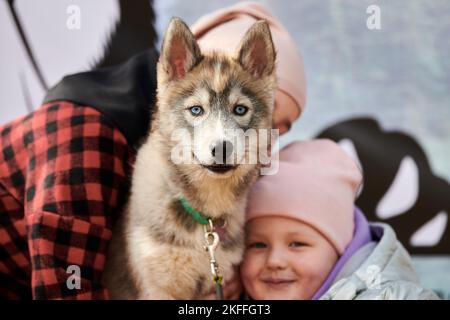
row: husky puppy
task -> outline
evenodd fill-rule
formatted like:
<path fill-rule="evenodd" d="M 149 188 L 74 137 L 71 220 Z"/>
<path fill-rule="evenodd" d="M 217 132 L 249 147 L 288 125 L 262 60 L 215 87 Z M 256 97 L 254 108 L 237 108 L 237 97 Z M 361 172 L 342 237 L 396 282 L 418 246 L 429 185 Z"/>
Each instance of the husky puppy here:
<path fill-rule="evenodd" d="M 204 227 L 188 213 L 180 198 L 222 230 L 215 256 L 225 281 L 231 276 L 233 266 L 240 263 L 244 247 L 244 218 L 248 190 L 259 175 L 260 163 L 230 161 L 238 144 L 230 131 L 238 129 L 270 130 L 276 85 L 275 64 L 275 51 L 267 21 L 258 21 L 247 31 L 234 55 L 228 55 L 222 52 L 201 52 L 193 35 L 184 22 L 173 17 L 166 32 L 157 68 L 157 106 L 150 132 L 146 140 L 138 151 L 134 167 L 130 196 L 114 231 L 108 254 L 103 280 L 113 299 L 198 299 L 213 287 L 209 256 L 204 247 Z M 181 146 L 173 137 L 180 131 L 183 138 L 195 136 L 188 149 L 189 161 L 174 161 L 174 151 Z M 246 140 L 244 144 L 244 156 L 257 149 L 256 143 Z"/>

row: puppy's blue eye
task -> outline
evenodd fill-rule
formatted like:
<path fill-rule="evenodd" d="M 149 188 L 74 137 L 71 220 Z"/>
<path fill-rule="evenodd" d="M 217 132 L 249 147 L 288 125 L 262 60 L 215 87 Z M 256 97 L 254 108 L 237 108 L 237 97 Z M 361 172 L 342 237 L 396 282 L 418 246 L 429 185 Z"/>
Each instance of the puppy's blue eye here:
<path fill-rule="evenodd" d="M 194 106 L 189 108 L 190 111 L 193 116 L 198 116 L 202 115 L 204 111 L 202 107 L 200 106 Z"/>
<path fill-rule="evenodd" d="M 241 116 L 245 115 L 247 113 L 248 109 L 246 106 L 240 105 L 238 105 L 234 107 L 234 110 L 233 110 L 236 115 Z"/>

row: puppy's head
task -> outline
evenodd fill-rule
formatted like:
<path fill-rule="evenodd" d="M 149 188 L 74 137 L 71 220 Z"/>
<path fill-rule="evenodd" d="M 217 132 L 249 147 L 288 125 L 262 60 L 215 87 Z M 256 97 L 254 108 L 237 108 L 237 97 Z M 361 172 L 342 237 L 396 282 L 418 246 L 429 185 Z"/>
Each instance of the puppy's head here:
<path fill-rule="evenodd" d="M 241 177 L 258 166 L 258 150 L 271 148 L 267 138 L 270 132 L 276 85 L 275 60 L 275 52 L 268 24 L 264 21 L 258 21 L 246 32 L 233 57 L 220 52 L 208 52 L 202 53 L 193 35 L 184 22 L 173 17 L 165 35 L 158 64 L 158 116 L 155 126 L 166 142 L 172 162 L 183 167 L 177 170 L 189 170 L 190 175 L 196 175 L 200 178 L 208 177 Z"/>

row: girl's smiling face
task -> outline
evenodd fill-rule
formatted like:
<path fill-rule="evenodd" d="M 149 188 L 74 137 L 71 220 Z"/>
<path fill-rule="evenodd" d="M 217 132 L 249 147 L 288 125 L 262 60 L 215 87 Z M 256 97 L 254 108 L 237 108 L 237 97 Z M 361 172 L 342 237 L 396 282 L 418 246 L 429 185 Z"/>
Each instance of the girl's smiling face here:
<path fill-rule="evenodd" d="M 338 255 L 332 244 L 315 229 L 301 221 L 279 216 L 268 216 L 250 220 L 247 224 L 247 236 L 245 256 L 241 266 L 241 275 L 244 286 L 247 292 L 253 299 L 262 300 L 279 300 L 311 299 L 331 271 L 338 259 Z"/>

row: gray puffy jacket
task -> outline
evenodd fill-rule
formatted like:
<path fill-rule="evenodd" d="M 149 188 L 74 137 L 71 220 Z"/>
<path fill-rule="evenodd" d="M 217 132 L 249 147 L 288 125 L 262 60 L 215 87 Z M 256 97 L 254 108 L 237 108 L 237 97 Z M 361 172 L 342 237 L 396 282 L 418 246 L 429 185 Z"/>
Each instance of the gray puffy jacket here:
<path fill-rule="evenodd" d="M 414 299 L 422 300 L 435 299 L 439 299 L 437 295 L 430 290 L 421 287 L 417 275 L 413 268 L 410 256 L 398 240 L 393 230 L 389 225 L 381 223 L 370 223 L 372 235 L 378 238 L 378 241 L 369 243 L 357 251 L 347 262 L 328 291 L 319 299 L 324 300 L 346 300 L 357 299 L 384 300 L 389 299 L 393 300 Z"/>

